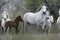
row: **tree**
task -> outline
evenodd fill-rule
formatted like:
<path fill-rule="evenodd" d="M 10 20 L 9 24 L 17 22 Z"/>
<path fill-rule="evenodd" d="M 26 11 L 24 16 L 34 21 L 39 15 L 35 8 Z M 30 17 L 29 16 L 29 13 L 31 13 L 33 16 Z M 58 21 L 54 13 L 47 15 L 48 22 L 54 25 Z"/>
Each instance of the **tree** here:
<path fill-rule="evenodd" d="M 2 0 L 0 0 L 0 11 L 1 11 L 3 6 L 8 3 L 8 1 Z"/>
<path fill-rule="evenodd" d="M 60 5 L 60 0 L 44 0 L 44 1 L 47 5 L 50 10 L 52 16 L 53 15 L 54 15 L 54 19 L 57 20 L 58 16 L 58 11 L 60 7 L 59 3 Z"/>
<path fill-rule="evenodd" d="M 25 6 L 28 10 L 32 12 L 36 12 L 36 11 L 40 5 L 42 2 L 43 4 L 43 0 L 25 0 Z"/>

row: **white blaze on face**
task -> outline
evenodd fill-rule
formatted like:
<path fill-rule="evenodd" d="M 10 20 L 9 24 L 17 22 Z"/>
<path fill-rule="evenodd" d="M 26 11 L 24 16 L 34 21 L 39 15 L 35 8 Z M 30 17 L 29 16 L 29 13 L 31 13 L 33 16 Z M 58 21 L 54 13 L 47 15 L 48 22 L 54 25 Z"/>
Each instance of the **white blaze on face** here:
<path fill-rule="evenodd" d="M 48 11 L 45 9 L 47 8 L 44 4 L 42 7 L 42 11 L 44 12 Z"/>
<path fill-rule="evenodd" d="M 8 15 L 7 11 L 4 11 L 2 14 L 3 18 L 7 18 L 6 14 L 7 15 Z"/>

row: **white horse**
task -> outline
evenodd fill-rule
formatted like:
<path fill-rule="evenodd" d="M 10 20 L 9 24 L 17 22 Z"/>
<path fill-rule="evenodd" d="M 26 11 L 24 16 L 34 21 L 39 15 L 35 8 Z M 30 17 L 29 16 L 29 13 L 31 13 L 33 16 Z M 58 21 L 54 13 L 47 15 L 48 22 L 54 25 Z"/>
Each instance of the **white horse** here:
<path fill-rule="evenodd" d="M 59 16 L 56 23 L 57 23 L 58 28 L 60 31 L 60 8 L 58 12 L 59 14 Z"/>
<path fill-rule="evenodd" d="M 5 23 L 6 21 L 10 21 L 11 19 L 10 20 L 9 15 L 7 11 L 3 11 L 2 15 L 3 19 L 2 20 L 1 25 L 3 29 L 4 32 L 5 30 Z"/>
<path fill-rule="evenodd" d="M 51 28 L 53 21 L 54 23 L 53 16 L 51 15 L 49 15 L 46 20 L 46 31 L 48 29 L 49 34 L 51 29 Z"/>
<path fill-rule="evenodd" d="M 24 24 L 24 29 L 28 21 L 30 24 L 36 24 L 37 25 L 37 29 L 38 31 L 38 26 L 42 24 L 40 23 L 43 23 L 42 29 L 44 30 L 45 20 L 46 22 L 46 14 L 45 14 L 47 10 L 47 6 L 43 5 L 40 11 L 35 13 L 29 12 L 26 13 L 23 18 Z M 25 33 L 25 28 L 24 31 Z"/>
<path fill-rule="evenodd" d="M 59 16 L 56 23 L 57 23 L 58 29 L 60 29 L 60 16 Z"/>

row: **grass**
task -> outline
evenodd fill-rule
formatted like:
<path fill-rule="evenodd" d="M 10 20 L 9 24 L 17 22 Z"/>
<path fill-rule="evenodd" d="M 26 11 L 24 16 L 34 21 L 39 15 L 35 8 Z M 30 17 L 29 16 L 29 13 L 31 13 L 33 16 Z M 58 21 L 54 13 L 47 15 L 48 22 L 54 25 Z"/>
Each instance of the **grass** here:
<path fill-rule="evenodd" d="M 12 34 L 4 33 L 6 34 L 0 34 L 0 40 L 60 40 L 60 34 L 49 34 L 51 35 L 45 34 L 19 34 L 21 33 L 15 34 L 16 33 Z"/>

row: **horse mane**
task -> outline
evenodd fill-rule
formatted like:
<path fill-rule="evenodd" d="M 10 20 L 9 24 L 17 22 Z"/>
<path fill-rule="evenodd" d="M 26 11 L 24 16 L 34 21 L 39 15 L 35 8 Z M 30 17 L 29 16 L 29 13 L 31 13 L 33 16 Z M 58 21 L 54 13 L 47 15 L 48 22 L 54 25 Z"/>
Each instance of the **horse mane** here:
<path fill-rule="evenodd" d="M 22 18 L 19 14 L 19 17 L 18 15 L 14 21 L 17 22 L 22 21 Z"/>

